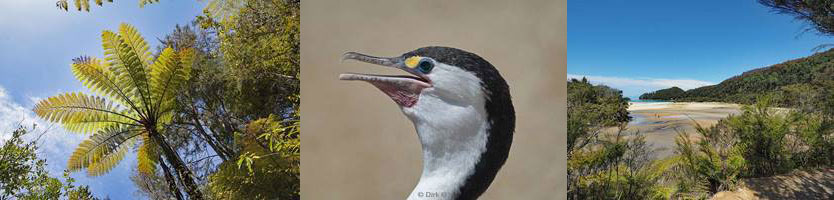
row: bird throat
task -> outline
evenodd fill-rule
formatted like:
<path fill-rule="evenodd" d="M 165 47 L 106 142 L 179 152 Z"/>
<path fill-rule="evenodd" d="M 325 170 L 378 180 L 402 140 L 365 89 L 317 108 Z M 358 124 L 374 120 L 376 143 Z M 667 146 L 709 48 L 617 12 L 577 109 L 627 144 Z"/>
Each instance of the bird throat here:
<path fill-rule="evenodd" d="M 475 173 L 477 164 L 482 161 L 483 154 L 487 151 L 486 147 L 488 136 L 488 124 L 484 111 L 471 108 L 459 110 L 450 110 L 445 114 L 422 116 L 412 116 L 408 117 L 413 121 L 422 145 L 423 161 L 423 167 L 420 180 L 408 199 L 422 200 L 435 199 L 458 199 L 465 185 L 471 183 L 467 181 Z M 427 98 L 414 109 L 422 109 L 435 99 Z M 467 117 L 455 117 L 456 113 Z M 442 118 L 447 116 L 452 118 Z"/>
<path fill-rule="evenodd" d="M 413 84 L 409 84 L 402 82 L 382 82 L 370 81 L 370 83 L 379 89 L 384 93 L 390 97 L 394 102 L 401 106 L 406 107 L 411 107 L 415 105 L 419 99 L 420 93 L 424 88 Z"/>

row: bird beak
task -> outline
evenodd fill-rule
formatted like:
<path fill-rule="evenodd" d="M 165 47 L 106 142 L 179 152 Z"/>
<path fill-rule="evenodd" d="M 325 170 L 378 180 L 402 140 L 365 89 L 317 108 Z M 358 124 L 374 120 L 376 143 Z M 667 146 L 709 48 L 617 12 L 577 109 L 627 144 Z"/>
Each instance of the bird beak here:
<path fill-rule="evenodd" d="M 354 60 L 403 70 L 416 76 L 377 75 L 350 73 L 340 74 L 339 80 L 355 80 L 364 81 L 372 84 L 386 94 L 400 106 L 409 107 L 413 106 L 419 100 L 419 95 L 423 89 L 432 87 L 428 77 L 406 67 L 401 57 L 393 57 L 389 58 L 372 56 L 354 52 L 348 52 L 343 55 L 343 60 Z"/>

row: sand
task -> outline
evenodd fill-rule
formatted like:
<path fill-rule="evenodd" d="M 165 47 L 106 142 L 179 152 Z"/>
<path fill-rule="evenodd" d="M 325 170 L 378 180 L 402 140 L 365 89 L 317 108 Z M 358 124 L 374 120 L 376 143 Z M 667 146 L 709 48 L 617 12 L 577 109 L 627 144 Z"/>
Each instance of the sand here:
<path fill-rule="evenodd" d="M 705 127 L 713 125 L 722 119 L 732 114 L 739 114 L 741 106 L 736 104 L 718 103 L 683 102 L 654 102 L 648 103 L 632 102 L 628 109 L 633 119 L 627 126 L 628 131 L 638 131 L 645 135 L 648 143 L 659 149 L 655 155 L 659 158 L 671 155 L 675 144 L 675 139 L 678 131 L 689 132 L 691 137 L 697 138 L 694 128 L 695 122 Z M 798 171 L 788 174 L 769 177 L 746 179 L 736 191 L 724 191 L 715 195 L 710 199 L 829 199 L 834 197 L 834 168 L 803 171 Z"/>
<path fill-rule="evenodd" d="M 657 149 L 656 156 L 659 158 L 665 157 L 672 154 L 678 132 L 686 132 L 693 136 L 697 135 L 695 131 L 695 123 L 705 127 L 713 125 L 722 119 L 732 114 L 739 114 L 741 106 L 736 104 L 705 102 L 631 102 L 628 110 L 633 120 L 627 125 L 627 131 L 631 132 L 636 131 L 646 136 L 646 141 Z"/>

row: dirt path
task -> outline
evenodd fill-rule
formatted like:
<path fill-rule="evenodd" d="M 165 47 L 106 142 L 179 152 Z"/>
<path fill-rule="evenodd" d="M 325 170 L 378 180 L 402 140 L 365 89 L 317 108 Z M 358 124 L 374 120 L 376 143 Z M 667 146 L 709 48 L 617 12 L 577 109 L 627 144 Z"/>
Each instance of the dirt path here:
<path fill-rule="evenodd" d="M 834 199 L 834 168 L 827 169 L 823 169 L 807 171 L 799 171 L 784 175 L 779 175 L 771 177 L 749 179 L 744 181 L 744 185 L 735 191 L 730 191 L 720 192 L 711 199 L 720 200 L 749 199 Z"/>

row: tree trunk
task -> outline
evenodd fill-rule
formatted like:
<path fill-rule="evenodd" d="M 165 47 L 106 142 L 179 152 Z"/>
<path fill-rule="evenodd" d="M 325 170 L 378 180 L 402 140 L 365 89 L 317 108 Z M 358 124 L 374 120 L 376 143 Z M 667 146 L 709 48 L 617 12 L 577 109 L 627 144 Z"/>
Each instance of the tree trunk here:
<path fill-rule="evenodd" d="M 177 199 L 178 200 L 184 200 L 184 199 L 178 187 L 170 170 L 163 160 L 159 156 L 159 161 L 158 161 L 163 171 L 165 178 L 169 185 L 169 191 L 174 194 Z"/>
<path fill-rule="evenodd" d="M 199 190 L 195 182 L 194 183 L 193 175 L 171 146 L 164 140 L 164 138 L 155 128 L 148 128 L 150 136 L 154 141 L 159 146 L 162 151 L 164 156 L 168 162 L 172 165 L 175 170 L 179 175 L 180 180 L 183 184 L 188 195 L 190 199 L 195 200 L 202 200 L 203 198 L 202 194 Z"/>
<path fill-rule="evenodd" d="M 213 137 L 208 134 L 205 130 L 202 124 L 199 119 L 195 116 L 192 116 L 192 120 L 194 121 L 195 125 L 196 128 L 201 135 L 205 138 L 207 142 L 212 148 L 223 160 L 223 161 L 227 161 L 231 155 L 230 156 L 231 153 L 225 148 L 219 145 L 224 145 L 222 144 L 216 144 L 220 142 L 215 140 L 214 141 Z M 196 113 L 196 110 L 192 111 Z"/>

